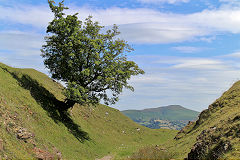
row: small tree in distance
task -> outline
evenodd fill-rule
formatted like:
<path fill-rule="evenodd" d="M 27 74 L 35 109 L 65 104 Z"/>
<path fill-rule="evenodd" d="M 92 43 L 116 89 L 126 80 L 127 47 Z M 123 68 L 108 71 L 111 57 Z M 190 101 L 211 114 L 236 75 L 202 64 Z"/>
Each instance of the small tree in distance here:
<path fill-rule="evenodd" d="M 66 86 L 63 92 L 66 97 L 65 103 L 66 104 L 59 109 L 66 110 L 72 107 L 75 103 L 84 104 L 92 104 L 99 103 L 101 99 L 107 104 L 113 104 L 118 101 L 118 96 L 123 90 L 124 87 L 133 91 L 133 87 L 128 84 L 127 80 L 129 80 L 133 75 L 144 74 L 144 71 L 140 69 L 136 63 L 132 61 L 127 61 L 126 52 L 131 52 L 133 49 L 128 45 L 126 41 L 115 38 L 120 34 L 116 25 L 114 25 L 112 29 L 108 30 L 104 34 L 102 31 L 103 26 L 100 26 L 98 22 L 93 22 L 91 15 L 83 22 L 78 19 L 77 14 L 71 15 L 65 15 L 64 10 L 69 8 L 64 7 L 63 1 L 56 6 L 54 0 L 48 0 L 49 5 L 51 10 L 54 14 L 54 19 L 49 24 L 46 31 L 49 35 L 45 37 L 46 44 L 43 45 L 41 51 L 45 66 L 49 69 L 53 79 L 60 80 L 66 83 Z"/>

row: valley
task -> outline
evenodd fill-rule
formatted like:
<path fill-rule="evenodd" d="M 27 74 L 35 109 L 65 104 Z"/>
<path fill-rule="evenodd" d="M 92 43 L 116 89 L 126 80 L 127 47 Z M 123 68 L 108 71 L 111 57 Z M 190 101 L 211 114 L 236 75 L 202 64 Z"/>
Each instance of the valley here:
<path fill-rule="evenodd" d="M 0 120 L 1 124 L 0 133 L 0 155 L 2 159 L 46 159 L 54 158 L 92 160 L 101 158 L 106 156 L 118 160 L 130 158 L 139 155 L 144 152 L 158 154 L 168 153 L 173 159 L 217 159 L 221 158 L 228 159 L 238 159 L 240 156 L 240 148 L 239 144 L 240 138 L 239 130 L 240 116 L 240 82 L 237 82 L 207 109 L 200 113 L 199 117 L 195 122 L 191 122 L 179 131 L 173 129 L 151 129 L 140 125 L 134 122 L 129 118 L 123 115 L 120 111 L 101 104 L 94 106 L 81 106 L 77 104 L 74 108 L 65 112 L 58 111 L 56 107 L 64 98 L 61 92 L 63 86 L 49 78 L 48 76 L 33 69 L 25 69 L 13 68 L 0 63 Z M 169 120 L 159 120 L 156 118 L 154 122 L 164 124 L 163 127 L 169 128 Z M 176 117 L 172 117 L 171 122 L 176 120 Z M 143 115 L 143 113 L 138 112 L 138 115 Z M 182 110 L 182 107 L 176 107 Z"/>

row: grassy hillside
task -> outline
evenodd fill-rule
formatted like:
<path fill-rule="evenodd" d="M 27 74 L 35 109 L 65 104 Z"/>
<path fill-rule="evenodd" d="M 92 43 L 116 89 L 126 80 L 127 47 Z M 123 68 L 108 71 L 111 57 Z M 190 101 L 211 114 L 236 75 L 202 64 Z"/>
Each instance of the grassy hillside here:
<path fill-rule="evenodd" d="M 190 124 L 178 133 L 178 134 L 172 142 L 173 143 L 168 143 L 170 150 L 175 153 L 176 157 L 181 159 L 187 157 L 190 159 L 220 159 L 240 159 L 240 96 L 240 81 L 238 81 L 226 92 L 218 99 L 214 103 L 210 105 L 208 109 L 203 111 L 200 115 L 198 120 L 194 123 Z"/>
<path fill-rule="evenodd" d="M 61 94 L 62 87 L 59 83 L 55 82 L 42 73 L 32 69 L 18 69 L 10 67 L 0 63 L 0 141 L 0 158 L 21 159 L 32 159 L 33 157 L 44 158 L 55 158 L 89 160 L 102 157 L 106 155 L 111 155 L 118 159 L 128 156 L 138 149 L 147 145 L 160 145 L 172 139 L 176 135 L 176 131 L 164 130 L 165 129 L 156 130 L 152 130 L 135 123 L 115 109 L 103 105 L 93 106 L 81 106 L 77 105 L 68 112 L 60 113 L 55 109 L 65 97 Z"/>
<path fill-rule="evenodd" d="M 180 129 L 187 125 L 188 121 L 192 121 L 197 119 L 197 117 L 199 114 L 199 112 L 187 109 L 181 106 L 177 105 L 172 105 L 168 106 L 156 108 L 153 108 L 141 110 L 128 110 L 122 111 L 123 114 L 129 117 L 136 122 L 150 128 L 165 128 L 176 129 Z"/>
<path fill-rule="evenodd" d="M 123 114 L 131 118 L 131 119 L 138 120 L 148 121 L 152 119 L 169 120 L 192 120 L 196 119 L 199 114 L 199 112 L 187 109 L 181 106 L 177 105 L 172 105 L 168 106 L 155 108 L 146 109 L 142 110 L 128 110 L 122 111 Z"/>

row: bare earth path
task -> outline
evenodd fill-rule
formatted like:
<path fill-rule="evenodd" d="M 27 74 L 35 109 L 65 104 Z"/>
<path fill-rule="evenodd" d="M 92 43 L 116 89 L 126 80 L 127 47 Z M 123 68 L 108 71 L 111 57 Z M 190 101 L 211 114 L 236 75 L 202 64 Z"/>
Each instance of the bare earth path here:
<path fill-rule="evenodd" d="M 109 155 L 107 156 L 106 156 L 100 159 L 95 159 L 98 160 L 112 160 L 113 157 Z"/>

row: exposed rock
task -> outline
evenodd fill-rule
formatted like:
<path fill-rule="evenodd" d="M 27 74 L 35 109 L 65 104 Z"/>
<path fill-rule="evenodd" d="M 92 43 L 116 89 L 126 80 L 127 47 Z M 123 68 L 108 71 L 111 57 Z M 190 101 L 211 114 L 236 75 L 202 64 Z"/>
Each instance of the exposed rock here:
<path fill-rule="evenodd" d="M 49 152 L 45 150 L 39 149 L 41 148 L 34 147 L 33 152 L 35 153 L 35 157 L 40 160 L 51 160 L 55 159 L 54 155 Z"/>
<path fill-rule="evenodd" d="M 58 152 L 56 153 L 57 157 L 58 160 L 62 160 L 62 153 L 60 152 Z"/>
<path fill-rule="evenodd" d="M 16 132 L 17 136 L 17 138 L 25 141 L 25 142 L 29 139 L 34 137 L 35 135 L 27 130 L 26 128 L 19 127 L 17 128 L 16 129 L 17 134 Z"/>
<path fill-rule="evenodd" d="M 222 136 L 219 131 L 221 129 L 217 129 L 216 127 L 209 127 L 211 128 L 207 130 L 203 130 L 199 136 L 197 137 L 197 141 L 192 148 L 188 156 L 187 160 L 200 160 L 204 159 L 209 160 L 215 160 L 219 159 L 222 155 L 232 149 L 232 146 L 230 142 L 222 139 Z"/>
<path fill-rule="evenodd" d="M 174 139 L 176 139 L 177 140 L 181 138 L 191 130 L 191 128 L 193 128 L 195 124 L 195 122 L 189 121 L 187 125 L 178 132 Z"/>
<path fill-rule="evenodd" d="M 205 155 L 206 157 L 207 148 L 208 150 L 208 145 L 206 143 L 202 142 L 198 142 L 194 144 L 193 149 L 192 147 L 190 154 L 189 152 L 187 160 L 199 160 L 204 159 Z"/>
<path fill-rule="evenodd" d="M 225 141 L 221 140 L 211 151 L 208 156 L 209 158 L 210 156 L 210 159 L 216 160 L 218 159 L 225 153 L 232 149 L 232 145 L 231 144 L 229 141 Z"/>
<path fill-rule="evenodd" d="M 62 154 L 55 146 L 53 149 L 56 155 L 58 160 L 62 160 Z"/>

